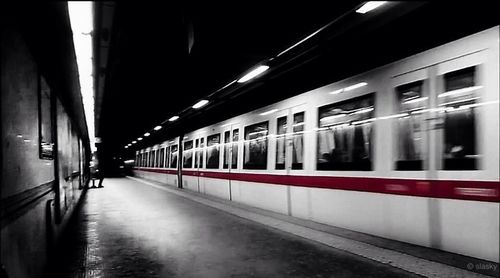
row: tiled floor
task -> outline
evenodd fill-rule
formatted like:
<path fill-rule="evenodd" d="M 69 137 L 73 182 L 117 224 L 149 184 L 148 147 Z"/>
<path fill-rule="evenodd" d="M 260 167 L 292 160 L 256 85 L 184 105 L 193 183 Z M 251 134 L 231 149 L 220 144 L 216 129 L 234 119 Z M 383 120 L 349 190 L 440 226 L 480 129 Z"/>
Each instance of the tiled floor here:
<path fill-rule="evenodd" d="M 408 277 L 415 277 L 416 275 L 326 246 L 309 241 L 221 211 L 129 179 L 105 179 L 104 188 L 89 190 L 82 208 L 70 229 L 59 262 L 57 273 L 52 273 L 53 277 Z"/>

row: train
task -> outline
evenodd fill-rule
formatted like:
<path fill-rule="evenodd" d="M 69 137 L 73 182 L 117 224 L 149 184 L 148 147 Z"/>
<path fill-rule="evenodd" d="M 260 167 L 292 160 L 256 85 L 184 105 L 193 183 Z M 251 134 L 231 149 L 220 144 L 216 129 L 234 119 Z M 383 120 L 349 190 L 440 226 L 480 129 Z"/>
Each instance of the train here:
<path fill-rule="evenodd" d="M 136 151 L 133 175 L 169 185 L 300 218 L 391 239 L 492 261 L 499 263 L 499 205 L 500 201 L 499 162 L 499 26 L 490 28 L 403 59 L 255 110 Z"/>

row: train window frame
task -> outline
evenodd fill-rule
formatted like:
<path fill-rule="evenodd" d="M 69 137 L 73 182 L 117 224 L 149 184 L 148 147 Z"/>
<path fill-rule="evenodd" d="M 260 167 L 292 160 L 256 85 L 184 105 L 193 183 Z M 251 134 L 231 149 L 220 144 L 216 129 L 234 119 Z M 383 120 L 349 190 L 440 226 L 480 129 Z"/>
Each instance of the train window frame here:
<path fill-rule="evenodd" d="M 375 158 L 374 155 L 375 130 L 376 100 L 376 92 L 372 92 L 351 98 L 323 105 L 317 108 L 317 114 L 316 151 L 316 171 L 374 171 Z M 363 142 L 368 139 L 368 144 L 364 143 L 362 148 L 358 146 L 357 150 L 363 149 L 369 159 L 360 159 L 357 161 L 334 161 L 338 157 L 345 160 L 345 158 L 355 157 L 360 154 L 354 153 L 354 146 L 344 146 L 344 151 L 351 152 L 346 154 L 340 150 L 333 154 L 336 148 L 335 146 L 331 152 L 321 154 L 321 148 L 324 148 L 320 141 L 329 139 L 328 137 L 322 138 L 322 133 L 330 131 L 334 137 L 336 135 L 333 128 L 349 128 L 354 127 L 352 136 L 347 136 L 341 133 L 340 136 L 344 138 L 339 141 L 352 139 L 356 145 L 356 139 L 362 138 Z M 333 124 L 322 126 L 321 121 L 327 117 L 320 117 L 324 110 L 330 109 L 336 107 L 353 105 L 357 102 L 361 102 L 366 99 L 370 106 L 362 107 L 354 107 L 353 112 L 348 112 L 347 115 L 359 115 L 356 120 L 351 120 L 346 123 L 342 122 L 337 124 Z M 367 136 L 363 128 L 360 135 L 359 128 L 359 127 L 368 127 Z M 328 120 L 333 120 L 345 117 L 335 117 L 337 115 L 327 116 L 332 118 Z M 335 141 L 335 137 L 332 144 L 336 146 Z M 368 150 L 366 150 L 366 145 L 368 145 Z M 320 162 L 321 159 L 325 162 Z"/>
<path fill-rule="evenodd" d="M 394 115 L 401 115 L 394 119 L 393 128 L 395 141 L 393 145 L 393 169 L 396 171 L 422 171 L 427 170 L 427 139 L 428 133 L 425 121 L 425 114 L 421 111 L 427 111 L 430 107 L 431 101 L 428 78 L 420 78 L 397 85 L 393 89 L 394 103 L 393 107 Z M 410 126 L 414 130 L 408 138 L 410 139 L 414 155 L 408 154 L 412 152 L 408 150 L 405 156 L 419 156 L 420 159 L 399 159 L 402 155 L 402 150 L 406 149 L 410 146 L 402 146 L 403 141 L 401 133 L 408 130 L 403 127 Z M 409 104 L 414 104 L 425 103 L 425 105 L 408 109 L 403 109 L 404 103 Z M 411 90 L 418 86 L 420 90 L 417 95 L 410 96 L 410 98 L 404 99 L 404 94 L 418 93 Z M 405 120 L 411 121 L 411 124 L 400 124 Z M 419 135 L 420 133 L 420 137 L 414 138 Z"/>
<path fill-rule="evenodd" d="M 243 169 L 250 170 L 268 170 L 269 142 L 268 136 L 269 134 L 269 120 L 264 121 L 245 126 L 244 129 L 244 135 L 243 158 Z M 251 149 L 251 142 L 258 142 L 259 138 L 263 138 L 264 142 L 264 155 L 258 160 L 261 160 L 261 163 L 250 163 L 252 154 Z M 251 139 L 247 138 L 253 133 L 260 133 L 264 131 L 254 131 L 250 132 L 252 128 L 259 126 L 265 126 L 265 136 Z M 247 159 L 247 152 L 248 154 L 248 162 Z"/>
<path fill-rule="evenodd" d="M 304 154 L 305 138 L 304 134 L 305 130 L 306 115 L 305 111 L 301 111 L 293 114 L 292 117 L 292 154 L 291 160 L 292 158 L 291 170 L 303 170 L 304 162 Z M 296 117 L 302 115 L 302 121 L 296 124 Z M 296 143 L 300 148 L 300 156 L 295 150 L 296 148 Z M 302 161 L 303 162 L 295 162 L 294 163 L 295 159 Z"/>
<path fill-rule="evenodd" d="M 275 150 L 276 148 L 275 161 L 274 165 L 276 170 L 285 170 L 286 162 L 286 156 L 287 140 L 286 136 L 287 132 L 288 115 L 277 117 L 276 122 Z M 284 129 L 280 130 L 280 125 Z M 280 161 L 282 157 L 282 162 Z"/>
<path fill-rule="evenodd" d="M 236 128 L 232 130 L 231 139 L 232 144 L 231 149 L 231 169 L 238 169 L 238 156 L 240 136 L 239 128 Z M 235 135 L 235 131 L 236 133 L 236 138 Z"/>
<path fill-rule="evenodd" d="M 222 168 L 225 169 L 229 169 L 230 152 L 231 136 L 231 131 L 229 130 L 223 132 L 223 140 L 224 140 L 223 144 L 222 153 L 223 159 Z"/>
<path fill-rule="evenodd" d="M 194 140 L 191 140 L 183 142 L 183 160 L 182 167 L 188 169 L 194 168 L 193 167 L 193 156 L 194 144 Z M 190 158 L 191 160 L 190 164 L 189 161 L 186 161 L 187 154 L 191 153 L 191 156 Z M 187 148 L 187 146 L 185 146 L 189 144 L 191 145 L 190 148 Z M 187 159 L 189 159 L 188 157 Z"/>
<path fill-rule="evenodd" d="M 214 133 L 214 134 L 207 136 L 206 147 L 205 161 L 205 165 L 206 169 L 220 169 L 221 160 L 220 157 L 221 152 L 220 151 L 220 147 L 221 133 Z M 211 143 L 216 141 L 214 139 L 212 142 L 212 138 L 218 138 L 216 143 L 212 144 Z M 217 154 L 208 156 L 213 153 L 214 152 Z M 211 163 L 210 159 L 212 159 L 213 163 Z M 215 151 L 211 150 L 214 149 Z"/>
<path fill-rule="evenodd" d="M 177 144 L 172 144 L 170 147 L 170 156 L 171 154 L 170 163 L 170 168 L 175 169 L 177 169 L 179 166 L 179 158 L 178 160 L 179 152 L 179 148 Z M 175 148 L 175 152 L 174 150 Z M 174 159 L 175 157 L 175 161 Z M 176 163 L 173 163 L 174 162 Z"/>
<path fill-rule="evenodd" d="M 478 81 L 478 73 L 480 70 L 480 65 L 472 65 L 452 70 L 438 76 L 442 82 L 441 90 L 437 97 L 442 119 L 441 154 L 441 158 L 439 170 L 448 171 L 460 171 L 467 170 L 471 171 L 480 170 L 480 162 L 481 154 L 479 150 L 478 142 L 480 142 L 479 133 L 477 129 L 480 124 L 480 114 L 476 106 L 480 103 L 482 94 L 480 85 Z M 465 87 L 456 86 L 448 87 L 448 78 L 453 78 L 462 76 L 467 74 L 467 72 L 472 72 L 471 84 L 465 84 Z M 460 96 L 456 99 L 452 99 L 456 94 L 450 95 L 451 92 L 457 92 L 461 90 L 467 93 L 464 89 L 477 87 L 468 93 L 474 97 L 461 101 Z M 464 139 L 469 137 L 471 142 L 465 142 L 467 146 L 459 145 L 449 148 L 449 137 L 453 137 L 454 141 L 462 141 L 459 143 L 464 143 Z M 451 127 L 451 116 L 464 116 L 464 113 L 466 117 L 458 121 L 455 128 Z M 464 157 L 452 157 L 454 153 Z M 466 112 L 472 112 L 467 115 Z M 455 133 L 454 136 L 450 133 Z"/>

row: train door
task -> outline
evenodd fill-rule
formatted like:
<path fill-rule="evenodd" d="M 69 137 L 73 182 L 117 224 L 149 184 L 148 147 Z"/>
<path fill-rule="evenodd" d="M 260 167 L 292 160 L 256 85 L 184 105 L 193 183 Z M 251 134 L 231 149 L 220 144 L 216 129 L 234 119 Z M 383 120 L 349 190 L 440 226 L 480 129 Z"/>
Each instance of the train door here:
<path fill-rule="evenodd" d="M 418 183 L 419 190 L 434 192 L 439 190 L 439 180 L 455 180 L 461 177 L 474 178 L 481 166 L 481 154 L 485 152 L 479 148 L 486 144 L 478 144 L 480 125 L 480 107 L 484 102 L 483 80 L 484 70 L 482 66 L 485 60 L 484 52 L 480 51 L 454 59 L 447 60 L 421 69 L 399 74 L 393 77 L 394 107 L 392 114 L 384 118 L 392 118 L 394 126 L 393 161 L 393 169 L 403 177 L 408 177 L 423 181 Z M 432 247 L 438 248 L 442 246 L 442 234 L 441 203 L 439 198 L 428 198 L 427 208 L 429 217 L 429 240 Z"/>
<path fill-rule="evenodd" d="M 276 164 L 275 166 L 277 170 L 282 169 L 285 171 L 285 175 L 302 175 L 304 172 L 304 156 L 306 155 L 304 149 L 306 112 L 305 105 L 303 104 L 286 109 L 286 115 L 279 116 L 277 120 L 276 141 Z M 291 215 L 291 190 L 290 186 L 287 186 L 287 209 L 288 215 Z"/>
<path fill-rule="evenodd" d="M 204 158 L 203 160 L 205 142 L 205 138 L 202 136 L 195 139 L 195 157 L 195 166 L 197 184 L 197 191 L 201 193 L 201 186 L 200 175 L 202 171 L 204 166 L 203 164 Z"/>

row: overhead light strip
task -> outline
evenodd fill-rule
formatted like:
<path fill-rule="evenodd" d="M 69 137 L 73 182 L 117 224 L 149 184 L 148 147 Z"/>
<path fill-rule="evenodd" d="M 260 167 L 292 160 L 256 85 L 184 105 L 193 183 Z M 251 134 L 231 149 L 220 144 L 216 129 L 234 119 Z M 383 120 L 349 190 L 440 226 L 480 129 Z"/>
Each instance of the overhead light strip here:
<path fill-rule="evenodd" d="M 80 89 L 84 110 L 90 143 L 92 152 L 96 151 L 94 108 L 94 90 L 93 67 L 93 45 L 92 41 L 93 25 L 93 3 L 89 1 L 68 1 L 68 12 L 71 26 L 79 76 Z"/>

